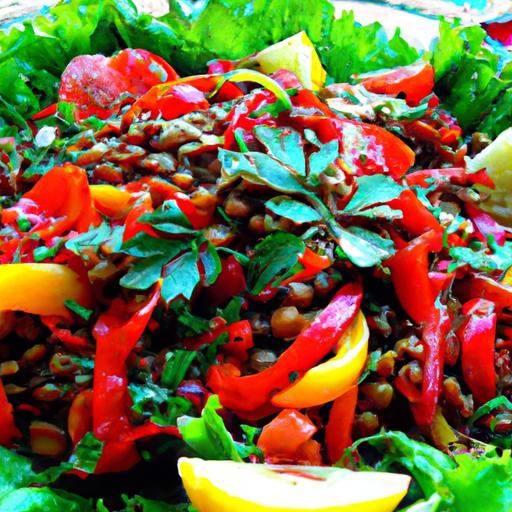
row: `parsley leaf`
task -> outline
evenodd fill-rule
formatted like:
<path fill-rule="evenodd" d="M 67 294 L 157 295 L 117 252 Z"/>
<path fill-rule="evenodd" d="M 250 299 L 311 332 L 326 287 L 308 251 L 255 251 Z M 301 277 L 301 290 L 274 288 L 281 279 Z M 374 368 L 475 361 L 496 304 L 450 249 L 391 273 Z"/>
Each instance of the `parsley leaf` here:
<path fill-rule="evenodd" d="M 259 125 L 254 128 L 254 132 L 257 138 L 266 148 L 270 155 L 295 170 L 299 174 L 305 176 L 305 158 L 300 135 L 297 131 L 291 128 L 275 128 L 263 125 Z"/>
<path fill-rule="evenodd" d="M 163 298 L 166 302 L 170 302 L 177 297 L 182 296 L 186 299 L 190 299 L 194 291 L 200 280 L 200 276 L 197 263 L 197 250 L 193 250 L 186 253 L 172 261 L 164 268 L 164 277 L 161 292 Z"/>
<path fill-rule="evenodd" d="M 348 215 L 361 215 L 364 210 L 375 205 L 385 203 L 397 198 L 406 189 L 391 178 L 382 174 L 375 174 L 367 176 L 361 176 L 356 179 L 358 187 L 356 191 L 344 209 L 342 213 Z"/>
<path fill-rule="evenodd" d="M 265 204 L 266 208 L 275 214 L 289 219 L 298 224 L 309 222 L 316 222 L 322 219 L 321 215 L 313 208 L 299 201 L 293 199 L 285 195 L 280 195 L 268 200 Z"/>
<path fill-rule="evenodd" d="M 305 249 L 305 242 L 291 233 L 281 232 L 277 232 L 269 235 L 263 240 L 256 245 L 254 255 L 249 262 L 248 281 L 251 287 L 251 293 L 258 294 L 281 273 L 289 270 L 297 264 L 299 255 L 303 253 Z"/>
<path fill-rule="evenodd" d="M 308 180 L 313 186 L 317 186 L 320 184 L 319 177 L 334 161 L 339 155 L 339 141 L 336 139 L 324 144 L 320 144 L 318 151 L 311 154 L 309 160 L 309 171 Z"/>
<path fill-rule="evenodd" d="M 267 154 L 255 152 L 239 153 L 222 149 L 219 152 L 219 157 L 222 167 L 222 176 L 227 183 L 235 180 L 239 178 L 243 178 L 254 183 L 266 185 L 280 192 L 287 193 L 293 193 L 310 194 L 309 190 L 304 187 L 299 181 L 295 171 Z"/>
<path fill-rule="evenodd" d="M 191 234 L 195 233 L 188 219 L 179 207 L 175 200 L 166 200 L 155 212 L 143 214 L 138 221 L 150 224 L 156 229 L 163 232 L 173 234 Z"/>

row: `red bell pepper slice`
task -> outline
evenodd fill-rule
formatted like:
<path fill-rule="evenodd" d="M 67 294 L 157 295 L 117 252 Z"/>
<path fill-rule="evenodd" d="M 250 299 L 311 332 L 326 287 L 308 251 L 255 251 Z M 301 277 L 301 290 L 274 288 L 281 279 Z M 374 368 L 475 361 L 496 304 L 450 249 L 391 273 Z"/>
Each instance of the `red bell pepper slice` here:
<path fill-rule="evenodd" d="M 489 237 L 492 236 L 497 244 L 502 246 L 505 243 L 507 235 L 507 231 L 487 213 L 483 211 L 474 205 L 466 201 L 465 206 L 466 212 L 476 228 L 478 238 L 483 242 L 487 242 Z"/>
<path fill-rule="evenodd" d="M 462 300 L 469 301 L 470 299 L 479 298 L 486 299 L 494 303 L 500 315 L 504 308 L 512 308 L 512 286 L 496 281 L 492 278 L 484 275 L 476 275 L 476 276 L 462 280 L 456 286 L 455 291 Z"/>
<path fill-rule="evenodd" d="M 31 119 L 32 121 L 36 121 L 48 117 L 55 115 L 57 111 L 57 103 L 53 103 L 44 108 L 40 111 L 33 115 L 32 115 Z"/>
<path fill-rule="evenodd" d="M 222 261 L 222 269 L 217 279 L 211 286 L 206 289 L 205 295 L 209 305 L 215 307 L 225 303 L 229 299 L 244 292 L 247 286 L 243 266 L 231 255 Z"/>
<path fill-rule="evenodd" d="M 418 324 L 425 322 L 431 314 L 434 307 L 435 298 L 429 276 L 428 252 L 433 251 L 440 251 L 442 244 L 442 234 L 437 231 L 431 230 L 411 241 L 405 248 L 401 249 L 393 256 L 384 263 L 391 271 L 391 279 L 400 303 L 409 316 Z"/>
<path fill-rule="evenodd" d="M 358 387 L 354 386 L 348 391 L 333 402 L 330 412 L 328 422 L 325 429 L 325 440 L 328 456 L 331 463 L 334 464 L 340 460 L 346 450 L 352 443 L 352 439 L 351 435 L 353 426 L 357 402 L 358 392 Z"/>
<path fill-rule="evenodd" d="M 285 389 L 295 380 L 316 364 L 334 348 L 343 333 L 353 320 L 359 310 L 362 297 L 362 288 L 360 284 L 352 283 L 344 286 L 335 296 L 329 304 L 317 317 L 296 339 L 293 343 L 279 358 L 273 366 L 257 374 L 240 377 L 227 375 L 220 366 L 212 366 L 209 371 L 208 380 L 208 386 L 218 395 L 223 406 L 232 410 L 241 417 L 254 420 L 262 418 L 272 413 L 275 409 L 270 402 L 272 395 L 277 391 Z"/>
<path fill-rule="evenodd" d="M 505 46 L 512 46 L 512 19 L 510 19 L 510 14 L 504 14 L 503 16 L 491 21 L 491 22 L 483 24 L 483 26 L 491 38 L 501 42 Z"/>
<path fill-rule="evenodd" d="M 139 233 L 144 233 L 157 238 L 158 236 L 157 232 L 148 224 L 139 222 L 139 218 L 146 213 L 151 213 L 154 211 L 149 198 L 136 205 L 129 211 L 125 221 L 125 228 L 123 234 L 123 243 L 134 237 Z"/>
<path fill-rule="evenodd" d="M 464 167 L 451 167 L 453 168 L 427 169 L 415 171 L 406 175 L 405 180 L 409 186 L 418 186 L 426 188 L 432 185 L 439 185 L 444 182 L 448 182 L 454 184 L 464 186 L 479 184 L 489 188 L 494 189 L 495 185 L 485 169 L 472 173 L 468 173 Z"/>
<path fill-rule="evenodd" d="M 126 304 L 119 300 L 114 301 L 110 309 L 100 316 L 94 327 L 93 332 L 96 343 L 92 408 L 93 412 L 93 427 L 95 436 L 106 443 L 105 448 L 100 460 L 98 472 L 102 472 L 127 469 L 127 462 L 134 464 L 138 458 L 133 442 L 121 441 L 123 437 L 131 434 L 133 429 L 128 416 L 128 408 L 129 400 L 126 361 L 146 327 L 160 296 L 160 291 L 157 286 L 148 301 L 135 313 L 127 315 Z"/>
<path fill-rule="evenodd" d="M 308 417 L 295 410 L 288 409 L 284 409 L 269 423 L 263 427 L 261 434 L 256 445 L 262 450 L 266 463 L 280 464 L 278 463 L 312 464 L 317 465 L 320 458 L 319 445 L 315 442 L 318 447 L 316 451 L 310 451 L 306 445 L 310 444 L 312 436 L 317 432 L 317 428 Z M 306 453 L 306 460 L 304 456 Z"/>
<path fill-rule="evenodd" d="M 280 286 L 285 286 L 293 282 L 304 282 L 310 279 L 332 265 L 332 263 L 329 257 L 321 255 L 306 247 L 304 253 L 298 259 L 299 263 L 304 266 L 304 269 L 291 276 L 280 283 Z M 251 299 L 257 302 L 267 302 L 273 298 L 279 292 L 279 287 L 272 287 L 271 285 L 267 285 L 263 291 L 256 296 L 251 296 Z"/>
<path fill-rule="evenodd" d="M 394 223 L 415 237 L 431 230 L 442 232 L 442 227 L 435 217 L 423 204 L 412 190 L 407 189 L 402 192 L 398 198 L 394 199 L 388 203 L 391 208 L 402 211 L 403 217 L 400 219 L 396 219 Z"/>
<path fill-rule="evenodd" d="M 91 225 L 97 225 L 102 221 L 93 205 L 86 172 L 82 169 L 71 164 L 66 164 L 52 169 L 39 180 L 30 191 L 26 193 L 16 206 L 2 211 L 2 222 L 11 223 L 17 219 L 20 213 L 31 212 L 31 220 L 39 216 L 38 222 L 34 223 L 29 234 L 38 234 L 42 240 L 47 240 L 71 230 L 82 232 L 87 231 Z"/>
<path fill-rule="evenodd" d="M 421 61 L 411 65 L 392 69 L 388 71 L 369 74 L 362 76 L 363 80 L 360 82 L 368 91 L 380 94 L 395 96 L 401 93 L 405 93 L 406 101 L 411 105 L 418 105 L 422 99 L 432 93 L 434 85 L 434 68 L 428 63 Z"/>
<path fill-rule="evenodd" d="M 210 224 L 213 214 L 213 210 L 209 211 L 203 211 L 196 207 L 188 195 L 183 193 L 180 188 L 162 179 L 147 176 L 136 181 L 130 183 L 126 186 L 126 190 L 131 193 L 145 191 L 150 193 L 153 204 L 158 205 L 169 199 L 175 200 L 179 207 L 191 224 L 194 229 L 202 229 Z"/>
<path fill-rule="evenodd" d="M 12 406 L 9 402 L 0 378 L 0 445 L 8 447 L 12 445 L 12 439 L 21 436 L 17 428 L 16 428 L 12 411 Z"/>
<path fill-rule="evenodd" d="M 293 282 L 303 282 L 315 276 L 332 265 L 332 262 L 328 256 L 321 255 L 306 247 L 303 255 L 300 256 L 298 260 L 300 264 L 304 266 L 304 269 L 300 271 L 296 274 L 284 280 L 281 284 L 282 287 Z"/>
<path fill-rule="evenodd" d="M 56 316 L 41 316 L 41 321 L 49 328 L 53 335 L 57 338 L 68 348 L 74 351 L 93 348 L 86 338 L 79 336 L 73 335 L 69 329 L 57 325 L 62 322 L 63 318 Z"/>
<path fill-rule="evenodd" d="M 446 337 L 450 329 L 450 321 L 445 306 L 440 306 L 432 309 L 427 316 L 422 338 L 424 349 L 423 376 L 422 389 L 420 400 L 411 404 L 411 408 L 416 422 L 420 427 L 432 425 L 440 393 L 442 383 L 445 351 Z"/>
<path fill-rule="evenodd" d="M 485 299 L 476 298 L 464 304 L 462 311 L 467 317 L 465 323 L 456 331 L 461 343 L 462 355 L 462 368 L 464 379 L 478 404 L 483 404 L 496 396 L 496 374 L 494 362 L 497 316 L 494 303 Z"/>
<path fill-rule="evenodd" d="M 220 346 L 220 350 L 226 354 L 231 356 L 241 361 L 245 361 L 249 358 L 247 351 L 254 346 L 252 328 L 249 320 L 242 320 L 226 326 L 220 326 L 200 336 L 193 338 L 188 338 L 181 341 L 188 350 L 197 350 L 202 346 L 210 344 L 217 339 L 224 333 L 228 333 L 228 341 Z"/>
<path fill-rule="evenodd" d="M 262 89 L 255 92 L 233 106 L 226 119 L 229 124 L 224 134 L 224 148 L 229 149 L 237 149 L 238 145 L 234 134 L 239 130 L 243 131 L 245 142 L 253 142 L 254 138 L 252 131 L 255 126 L 263 124 L 267 126 L 276 126 L 276 121 L 270 114 L 266 113 L 258 117 L 250 117 L 254 112 L 266 105 L 274 104 L 278 100 L 273 93 L 265 89 Z"/>

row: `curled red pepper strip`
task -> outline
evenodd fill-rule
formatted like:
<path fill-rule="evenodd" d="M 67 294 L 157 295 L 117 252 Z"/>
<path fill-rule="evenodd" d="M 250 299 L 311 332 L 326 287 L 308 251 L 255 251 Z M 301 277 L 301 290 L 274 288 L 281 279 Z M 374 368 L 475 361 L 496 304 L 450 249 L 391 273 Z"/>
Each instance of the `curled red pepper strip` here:
<path fill-rule="evenodd" d="M 422 234 L 429 230 L 442 231 L 442 227 L 434 216 L 423 204 L 412 190 L 406 189 L 401 193 L 399 197 L 393 200 L 388 203 L 391 208 L 402 211 L 403 217 L 398 219 L 394 222 L 400 227 L 412 235 L 417 236 Z"/>
<path fill-rule="evenodd" d="M 187 338 L 182 341 L 185 347 L 190 350 L 196 350 L 203 346 L 211 343 L 224 333 L 228 333 L 228 341 L 220 346 L 220 350 L 226 354 L 231 356 L 241 361 L 246 361 L 249 357 L 247 351 L 254 346 L 252 328 L 249 320 L 242 320 L 226 326 L 222 326 L 212 330 L 209 332 L 195 338 Z"/>
<path fill-rule="evenodd" d="M 418 324 L 425 322 L 434 308 L 435 298 L 428 271 L 429 263 L 427 254 L 431 251 L 440 251 L 442 243 L 442 232 L 431 230 L 414 239 L 405 247 L 399 250 L 394 256 L 387 260 L 385 264 L 391 271 L 391 278 L 400 303 L 409 316 Z"/>
<path fill-rule="evenodd" d="M 285 389 L 295 380 L 316 364 L 334 348 L 343 333 L 353 320 L 359 310 L 362 297 L 362 286 L 357 283 L 351 283 L 344 286 L 334 297 L 329 304 L 305 330 L 300 334 L 289 348 L 284 352 L 273 366 L 257 374 L 240 377 L 229 375 L 223 371 L 222 366 L 212 366 L 209 371 L 208 380 L 208 386 L 218 395 L 223 406 L 232 410 L 242 418 L 257 420 L 270 414 L 277 409 L 270 404 L 271 397 L 275 392 Z"/>
<path fill-rule="evenodd" d="M 502 246 L 506 242 L 507 231 L 488 214 L 469 202 L 465 202 L 465 207 L 467 214 L 475 226 L 477 231 L 476 233 L 478 238 L 483 242 L 487 242 L 488 238 L 492 236 L 497 244 Z"/>
<path fill-rule="evenodd" d="M 411 408 L 416 422 L 420 427 L 430 425 L 433 421 L 440 393 L 443 375 L 445 348 L 445 340 L 450 328 L 450 320 L 445 307 L 440 305 L 433 308 L 427 318 L 422 339 L 424 347 L 423 379 L 421 396 L 419 401 L 411 403 Z"/>
<path fill-rule="evenodd" d="M 334 401 L 330 411 L 329 418 L 325 431 L 325 440 L 328 456 L 331 463 L 334 464 L 340 460 L 344 453 L 345 449 L 349 447 L 352 443 L 352 439 L 351 435 L 355 414 L 359 387 L 355 386 Z"/>
<path fill-rule="evenodd" d="M 494 362 L 497 316 L 494 303 L 488 300 L 477 298 L 465 303 L 462 311 L 467 316 L 466 320 L 457 332 L 461 344 L 462 354 L 462 368 L 464 379 L 478 404 L 483 404 L 496 396 L 496 374 Z"/>
<path fill-rule="evenodd" d="M 2 383 L 0 378 L 0 445 L 10 447 L 14 438 L 20 437 L 20 433 L 16 427 L 14 422 L 14 418 L 12 412 L 12 406 L 9 402 Z"/>
<path fill-rule="evenodd" d="M 126 305 L 120 301 L 114 301 L 109 311 L 100 316 L 93 330 L 93 334 L 96 340 L 96 349 L 93 392 L 93 428 L 95 436 L 106 443 L 105 447 L 96 472 L 117 471 L 127 468 L 125 461 L 135 463 L 138 459 L 133 442 L 119 441 L 132 433 L 133 429 L 128 417 L 128 407 L 129 399 L 126 360 L 144 331 L 160 296 L 160 291 L 157 286 L 148 301 L 137 311 L 126 318 Z"/>

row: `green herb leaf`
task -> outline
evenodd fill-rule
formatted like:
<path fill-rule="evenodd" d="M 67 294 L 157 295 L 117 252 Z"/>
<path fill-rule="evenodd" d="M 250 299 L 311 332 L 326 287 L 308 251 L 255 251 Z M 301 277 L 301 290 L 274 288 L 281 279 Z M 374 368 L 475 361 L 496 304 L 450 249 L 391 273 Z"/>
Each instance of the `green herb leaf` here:
<path fill-rule="evenodd" d="M 200 281 L 200 276 L 197 263 L 197 251 L 190 251 L 177 258 L 167 265 L 164 270 L 164 278 L 161 292 L 163 297 L 166 302 L 170 302 L 177 297 L 182 296 L 186 299 L 190 299 L 194 290 Z"/>
<path fill-rule="evenodd" d="M 325 144 L 321 144 L 318 151 L 311 154 L 309 161 L 309 171 L 308 180 L 313 186 L 317 186 L 320 184 L 319 177 L 334 161 L 339 155 L 339 142 L 335 139 Z"/>
<path fill-rule="evenodd" d="M 169 261 L 185 249 L 191 245 L 189 243 L 178 240 L 173 240 L 158 238 L 152 236 L 144 232 L 140 232 L 123 244 L 121 250 L 125 253 L 137 257 L 148 257 L 166 255 L 168 256 L 167 261 Z"/>
<path fill-rule="evenodd" d="M 395 250 L 393 241 L 382 237 L 366 229 L 351 225 L 348 229 L 344 230 L 338 242 L 344 252 L 354 264 L 360 267 L 371 267 L 380 263 L 394 254 Z"/>
<path fill-rule="evenodd" d="M 367 176 L 361 176 L 356 179 L 358 187 L 356 191 L 342 212 L 348 215 L 358 215 L 362 211 L 372 206 L 379 204 L 386 203 L 394 199 L 398 198 L 405 189 L 391 178 L 382 174 L 376 174 Z"/>
<path fill-rule="evenodd" d="M 163 267 L 168 261 L 168 257 L 165 253 L 164 255 L 156 255 L 145 258 L 135 262 L 130 269 L 127 274 L 122 277 L 120 281 L 120 285 L 126 288 L 140 290 L 146 290 L 158 281 L 162 274 Z"/>
<path fill-rule="evenodd" d="M 303 253 L 305 249 L 305 242 L 291 233 L 277 232 L 268 236 L 255 246 L 255 253 L 249 264 L 248 282 L 252 288 L 250 293 L 258 294 L 282 272 L 290 270 L 298 261 L 299 255 Z"/>
<path fill-rule="evenodd" d="M 275 128 L 263 125 L 259 125 L 254 128 L 254 132 L 257 138 L 265 147 L 271 156 L 295 170 L 300 175 L 305 176 L 305 159 L 301 139 L 298 132 L 290 128 Z"/>
<path fill-rule="evenodd" d="M 195 231 L 187 218 L 181 210 L 175 200 L 166 200 L 155 212 L 143 214 L 138 221 L 150 224 L 157 230 L 172 234 L 188 234 L 195 233 Z"/>
<path fill-rule="evenodd" d="M 298 224 L 309 222 L 316 222 L 322 219 L 321 215 L 316 210 L 301 202 L 293 199 L 288 196 L 283 195 L 277 196 L 269 200 L 265 204 L 266 208 L 275 214 L 289 219 Z"/>
<path fill-rule="evenodd" d="M 228 183 L 239 178 L 243 178 L 254 183 L 266 185 L 280 192 L 287 193 L 294 193 L 309 194 L 310 192 L 300 183 L 294 170 L 288 167 L 266 154 L 254 152 L 243 153 L 237 153 L 232 151 L 221 149 L 218 156 L 222 166 L 222 175 L 225 181 Z"/>
<path fill-rule="evenodd" d="M 90 229 L 86 232 L 79 235 L 69 240 L 65 243 L 65 247 L 76 255 L 80 255 L 84 250 L 90 248 L 95 251 L 112 235 L 112 231 L 109 225 L 105 222 L 96 228 Z"/>
<path fill-rule="evenodd" d="M 90 474 L 93 474 L 103 451 L 104 443 L 95 437 L 92 432 L 87 432 L 75 447 L 69 461 L 73 466 L 74 469 L 80 470 Z"/>

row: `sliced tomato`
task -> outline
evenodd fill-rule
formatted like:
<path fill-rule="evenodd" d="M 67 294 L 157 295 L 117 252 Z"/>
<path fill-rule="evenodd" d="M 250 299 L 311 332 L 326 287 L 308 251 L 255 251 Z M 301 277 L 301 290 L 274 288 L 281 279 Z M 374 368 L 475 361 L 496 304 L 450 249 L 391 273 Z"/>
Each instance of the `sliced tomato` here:
<path fill-rule="evenodd" d="M 130 86 L 129 92 L 138 95 L 143 94 L 156 84 L 177 80 L 179 76 L 173 68 L 161 57 L 143 49 L 124 49 L 111 58 L 110 66 L 129 78 Z"/>
<path fill-rule="evenodd" d="M 387 174 L 396 179 L 400 178 L 414 165 L 415 157 L 413 150 L 397 137 L 385 129 L 375 125 L 342 119 L 333 119 L 340 133 L 339 137 L 341 141 L 341 155 L 347 170 L 352 174 L 359 175 L 382 173 Z"/>
<path fill-rule="evenodd" d="M 83 55 L 73 58 L 64 71 L 61 80 L 59 92 L 59 101 L 73 103 L 77 106 L 75 116 L 78 121 L 94 115 L 104 120 L 119 111 L 120 105 L 119 101 L 123 94 L 128 93 L 137 96 L 142 95 L 155 85 L 167 81 L 177 80 L 178 76 L 172 67 L 162 58 L 145 50 L 139 49 L 125 49 L 113 57 L 106 57 L 102 55 Z"/>
<path fill-rule="evenodd" d="M 396 96 L 401 93 L 405 94 L 406 99 L 409 104 L 416 105 L 424 98 L 432 93 L 434 85 L 434 68 L 428 63 L 421 61 L 411 65 L 392 69 L 382 72 L 362 75 L 357 78 L 362 79 L 361 83 L 368 91 L 381 94 Z"/>
<path fill-rule="evenodd" d="M 104 120 L 117 111 L 116 102 L 122 94 L 127 92 L 130 86 L 128 77 L 110 66 L 110 59 L 102 55 L 82 55 L 73 58 L 64 71 L 62 75 L 59 93 L 59 101 L 72 103 L 76 105 L 75 117 L 79 120 L 95 115 Z"/>

